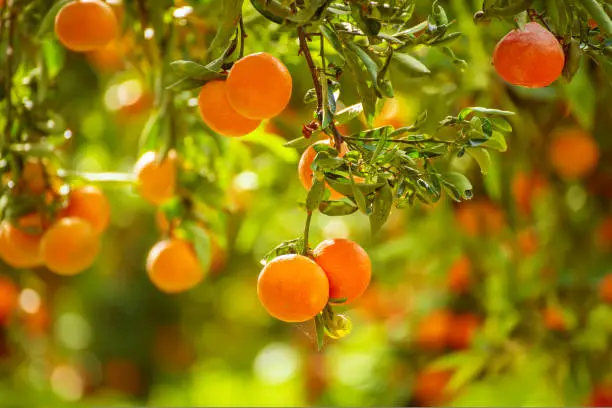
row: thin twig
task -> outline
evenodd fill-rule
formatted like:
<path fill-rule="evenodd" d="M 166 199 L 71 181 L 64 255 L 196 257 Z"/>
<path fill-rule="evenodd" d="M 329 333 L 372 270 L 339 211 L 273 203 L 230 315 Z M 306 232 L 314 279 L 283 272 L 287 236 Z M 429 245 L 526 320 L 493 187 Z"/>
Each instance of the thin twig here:
<path fill-rule="evenodd" d="M 319 80 L 316 67 L 313 60 L 312 56 L 308 47 L 306 35 L 305 31 L 303 26 L 298 26 L 297 30 L 298 34 L 299 43 L 300 49 L 300 54 L 304 55 L 312 77 L 313 83 L 315 89 L 317 100 L 317 118 L 320 123 L 323 109 L 322 87 Z"/>
<path fill-rule="evenodd" d="M 245 29 L 242 13 L 240 14 L 239 23 L 241 38 L 239 55 L 239 59 L 241 59 L 244 55 L 245 40 L 248 36 Z"/>
<path fill-rule="evenodd" d="M 308 211 L 306 220 L 305 225 L 303 237 L 304 242 L 303 245 L 303 252 L 302 250 L 303 255 L 307 255 L 309 250 L 309 232 L 312 216 L 312 212 Z"/>
<path fill-rule="evenodd" d="M 456 143 L 452 141 L 447 141 L 434 139 L 416 140 L 394 139 L 387 139 L 386 142 L 392 143 L 415 144 L 429 143 L 452 144 Z M 383 140 L 378 138 L 364 138 L 347 136 L 343 136 L 344 139 L 358 141 L 362 141 L 375 142 Z"/>

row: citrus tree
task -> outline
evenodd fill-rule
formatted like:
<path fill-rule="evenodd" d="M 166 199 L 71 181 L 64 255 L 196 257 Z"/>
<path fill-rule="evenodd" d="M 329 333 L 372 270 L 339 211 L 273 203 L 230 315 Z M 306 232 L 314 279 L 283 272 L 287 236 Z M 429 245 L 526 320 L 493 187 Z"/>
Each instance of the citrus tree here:
<path fill-rule="evenodd" d="M 482 398 L 489 376 L 495 387 L 505 387 L 496 374 L 511 372 L 517 357 L 530 358 L 530 344 L 558 346 L 565 370 L 573 372 L 576 364 L 594 380 L 578 384 L 591 390 L 606 374 L 592 365 L 600 358 L 609 359 L 609 328 L 600 327 L 611 313 L 597 302 L 582 307 L 579 295 L 586 289 L 571 279 L 566 289 L 555 280 L 532 279 L 532 274 L 554 260 L 543 254 L 542 237 L 552 244 L 555 228 L 531 226 L 534 218 L 553 224 L 566 214 L 550 192 L 549 170 L 565 185 L 593 173 L 601 152 L 588 131 L 595 102 L 583 108 L 577 95 L 586 83 L 607 89 L 612 74 L 609 5 L 595 1 L 486 1 L 478 8 L 443 3 L 306 0 L 198 1 L 116 2 L 96 0 L 46 1 L 7 0 L 2 3 L 2 43 L 1 106 L 3 194 L 0 254 L 7 265 L 22 270 L 47 270 L 59 275 L 76 275 L 89 269 L 99 257 L 102 237 L 111 220 L 111 206 L 100 185 L 132 185 L 140 198 L 156 207 L 157 238 L 143 263 L 150 283 L 167 296 L 209 285 L 208 296 L 215 299 L 214 282 L 204 277 L 222 269 L 241 248 L 262 258 L 263 268 L 250 288 L 269 315 L 288 323 L 313 323 L 312 336 L 316 349 L 351 332 L 352 322 L 342 311 L 354 306 L 376 314 L 376 306 L 366 306 L 381 290 L 368 291 L 371 280 L 385 282 L 381 271 L 406 259 L 405 251 L 422 245 L 420 263 L 453 258 L 443 287 L 451 296 L 452 308 L 433 308 L 419 318 L 409 348 L 401 340 L 394 351 L 419 369 L 409 396 L 401 392 L 388 396 L 427 405 Z M 563 85 L 577 117 L 577 127 L 557 132 L 544 147 L 528 148 L 536 164 L 540 153 L 548 154 L 549 167 L 525 168 L 505 183 L 501 163 L 518 163 L 514 157 L 503 159 L 513 127 L 529 147 L 526 100 Z M 124 131 L 140 137 L 111 142 L 116 156 L 127 150 L 138 158 L 126 166 L 86 171 L 71 167 L 75 153 L 93 140 L 87 133 L 106 124 L 89 113 L 97 108 L 96 95 L 116 114 Z M 330 236 L 313 245 L 311 226 L 317 219 L 356 217 L 370 232 L 361 239 L 376 242 L 374 263 L 362 245 L 343 236 Z M 290 205 L 301 214 L 280 225 L 269 222 L 287 183 L 303 189 Z M 423 215 L 422 235 L 391 245 L 393 230 L 404 231 L 402 210 Z M 257 158 L 263 150 L 289 165 L 258 169 Z M 530 326 L 541 313 L 544 326 L 560 335 L 550 340 Z M 555 368 L 537 354 L 534 376 Z M 487 90 L 488 66 L 492 64 L 498 79 L 495 89 Z M 408 115 L 405 98 L 418 94 L 419 106 Z M 562 348 L 569 329 L 576 329 L 576 346 Z M 452 221 L 436 213 L 457 202 Z M 534 260 L 514 273 L 521 258 L 535 254 Z M 460 234 L 443 234 L 450 223 L 459 225 Z M 268 177 L 267 186 L 256 193 L 257 180 Z M 571 265 L 571 259 L 563 258 L 550 267 Z M 604 284 L 601 297 L 609 302 L 610 290 Z M 7 298 L 16 299 L 17 289 L 7 289 Z M 6 301 L 7 317 L 16 300 Z M 473 162 L 484 177 L 472 174 Z M 513 212 L 509 224 L 504 204 Z M 488 273 L 492 266 L 508 273 Z M 422 244 L 428 234 L 440 237 Z M 399 284 L 407 277 L 388 278 Z M 593 399 L 606 394 L 595 389 Z M 590 83 L 587 68 L 597 80 Z M 534 215 L 541 200 L 541 216 Z"/>

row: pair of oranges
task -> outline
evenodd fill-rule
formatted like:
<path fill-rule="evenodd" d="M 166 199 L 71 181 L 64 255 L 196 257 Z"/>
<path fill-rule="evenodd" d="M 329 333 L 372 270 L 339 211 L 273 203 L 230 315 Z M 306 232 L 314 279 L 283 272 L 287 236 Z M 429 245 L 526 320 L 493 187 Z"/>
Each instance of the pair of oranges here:
<path fill-rule="evenodd" d="M 199 109 L 203 120 L 211 129 L 222 135 L 230 137 L 242 136 L 252 132 L 259 126 L 262 120 L 271 118 L 283 111 L 289 102 L 292 90 L 292 78 L 287 68 L 278 59 L 267 53 L 261 52 L 249 55 L 237 61 L 230 70 L 226 80 L 215 80 L 207 82 L 201 89 L 198 100 Z"/>
<path fill-rule="evenodd" d="M 328 302 L 334 303 L 345 299 L 344 304 L 350 303 L 361 296 L 368 287 L 371 277 L 371 261 L 366 251 L 355 242 L 345 239 L 330 239 L 322 242 L 313 250 L 312 258 L 296 254 L 280 255 L 265 265 L 258 278 L 257 290 L 260 301 L 269 314 L 280 320 L 287 322 L 304 322 L 314 317 L 325 308 Z"/>
<path fill-rule="evenodd" d="M 6 220 L 0 223 L 0 255 L 7 264 L 16 268 L 32 268 L 44 265 L 54 272 L 61 275 L 75 275 L 90 267 L 96 259 L 100 249 L 100 235 L 108 227 L 110 219 L 110 207 L 107 199 L 103 192 L 94 186 L 85 186 L 73 190 L 69 197 L 67 207 L 60 211 L 57 219 L 50 223 L 42 213 L 34 212 L 22 216 L 13 223 Z"/>

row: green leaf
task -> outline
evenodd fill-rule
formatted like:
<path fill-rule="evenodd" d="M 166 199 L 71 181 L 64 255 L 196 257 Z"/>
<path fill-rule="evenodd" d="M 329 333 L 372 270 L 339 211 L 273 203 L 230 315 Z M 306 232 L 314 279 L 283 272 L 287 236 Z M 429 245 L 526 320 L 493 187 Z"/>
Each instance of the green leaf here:
<path fill-rule="evenodd" d="M 320 25 L 319 28 L 321 32 L 325 38 L 332 46 L 339 56 L 344 60 L 344 49 L 340 40 L 335 30 L 326 25 Z"/>
<path fill-rule="evenodd" d="M 475 159 L 478 163 L 480 167 L 482 174 L 486 175 L 490 167 L 491 163 L 491 157 L 488 151 L 479 147 L 474 148 L 470 148 L 466 149 L 467 153 Z"/>
<path fill-rule="evenodd" d="M 383 150 L 385 146 L 387 139 L 389 131 L 389 127 L 385 127 L 381 133 L 380 136 L 379 140 L 377 141 L 376 148 L 370 159 L 370 163 L 374 163 L 379 155 Z"/>
<path fill-rule="evenodd" d="M 390 214 L 393 202 L 393 190 L 386 182 L 383 187 L 376 191 L 376 195 L 372 204 L 372 211 L 369 217 L 371 229 L 371 234 L 374 235 L 378 233 L 387 220 Z"/>
<path fill-rule="evenodd" d="M 487 362 L 487 356 L 479 352 L 472 354 L 472 358 L 467 361 L 454 372 L 447 386 L 450 392 L 456 391 L 478 376 L 485 366 Z"/>
<path fill-rule="evenodd" d="M 492 109 L 481 107 L 468 107 L 461 110 L 458 116 L 459 120 L 464 120 L 470 113 L 475 112 L 492 115 L 507 116 L 511 116 L 516 114 L 514 112 L 502 110 Z"/>
<path fill-rule="evenodd" d="M 291 10 L 283 5 L 277 1 L 263 0 L 264 5 L 261 0 L 251 0 L 251 3 L 256 10 L 263 16 L 269 20 L 278 24 L 282 24 L 285 18 L 291 14 Z"/>
<path fill-rule="evenodd" d="M 581 59 L 582 61 L 583 52 L 580 46 L 580 42 L 574 38 L 570 38 L 569 43 L 565 48 L 565 63 L 563 69 L 563 74 L 564 78 L 570 81 L 574 76 L 580 67 Z"/>
<path fill-rule="evenodd" d="M 208 80 L 197 79 L 188 77 L 184 77 L 167 86 L 166 89 L 171 90 L 178 92 L 182 91 L 186 91 L 199 88 L 203 86 Z"/>
<path fill-rule="evenodd" d="M 326 182 L 336 191 L 346 196 L 353 196 L 353 188 L 351 183 L 347 180 L 342 181 L 326 176 Z M 384 181 L 379 183 L 359 183 L 355 186 L 360 190 L 363 195 L 367 195 L 373 192 L 384 185 Z"/>
<path fill-rule="evenodd" d="M 317 98 L 316 91 L 314 88 L 310 88 L 305 94 L 303 98 L 303 102 L 306 104 L 316 102 Z"/>
<path fill-rule="evenodd" d="M 512 132 L 512 127 L 508 121 L 501 117 L 492 117 L 488 120 L 490 120 L 492 125 L 494 129 L 504 132 Z"/>
<path fill-rule="evenodd" d="M 343 124 L 359 116 L 363 111 L 363 106 L 360 102 L 356 104 L 352 105 L 341 110 L 337 112 L 334 117 L 334 123 L 338 125 Z"/>
<path fill-rule="evenodd" d="M 239 21 L 239 17 L 242 11 L 243 0 L 225 0 L 222 2 L 223 12 L 223 16 L 221 20 L 217 25 L 218 28 L 216 33 L 208 48 L 208 55 L 210 56 L 211 60 L 216 58 L 220 55 L 225 55 L 227 51 L 219 52 L 220 49 L 230 42 L 232 35 L 234 35 L 237 23 Z"/>
<path fill-rule="evenodd" d="M 346 58 L 346 64 L 351 73 L 363 106 L 363 110 L 367 122 L 371 125 L 374 119 L 376 112 L 376 105 L 377 99 L 376 90 L 374 86 L 375 82 L 370 81 L 370 85 L 368 85 L 368 73 L 361 68 L 358 57 L 354 53 L 347 49 Z"/>
<path fill-rule="evenodd" d="M 431 72 L 423 63 L 414 57 L 406 53 L 394 52 L 392 59 L 403 68 L 403 71 L 413 76 L 421 76 L 430 74 Z"/>
<path fill-rule="evenodd" d="M 470 182 L 465 175 L 457 172 L 450 172 L 442 175 L 442 179 L 443 185 L 448 192 L 449 188 L 452 192 L 451 197 L 457 201 L 461 199 L 467 200 L 473 198 L 473 187 Z"/>
<path fill-rule="evenodd" d="M 358 208 L 362 213 L 367 214 L 367 205 L 365 197 L 361 190 L 358 188 L 351 173 L 350 174 L 350 182 L 352 193 L 352 195 L 356 202 Z"/>
<path fill-rule="evenodd" d="M 378 74 L 378 65 L 371 56 L 360 47 L 360 46 L 350 40 L 347 44 L 350 50 L 354 52 L 358 57 L 361 61 L 366 69 L 373 84 L 377 84 Z"/>
<path fill-rule="evenodd" d="M 41 48 L 45 62 L 46 68 L 48 72 L 48 77 L 53 78 L 57 75 L 62 68 L 64 63 L 64 48 L 60 46 L 58 42 L 54 40 L 49 39 L 41 42 Z"/>
<path fill-rule="evenodd" d="M 501 152 L 505 152 L 507 149 L 507 143 L 505 138 L 503 134 L 499 132 L 494 131 L 491 137 L 486 141 L 479 146 L 485 147 Z"/>
<path fill-rule="evenodd" d="M 325 326 L 321 313 L 320 313 L 315 316 L 315 327 L 317 342 L 317 349 L 318 351 L 322 350 L 324 344 L 325 330 Z"/>
<path fill-rule="evenodd" d="M 210 69 L 206 66 L 193 61 L 185 60 L 177 60 L 170 63 L 172 70 L 177 74 L 182 76 L 191 77 L 200 77 L 204 76 L 207 77 L 216 72 Z"/>
<path fill-rule="evenodd" d="M 323 214 L 330 216 L 343 216 L 351 214 L 357 211 L 358 209 L 357 207 L 344 201 L 322 201 L 319 205 L 319 211 Z"/>
<path fill-rule="evenodd" d="M 319 207 L 320 202 L 321 202 L 326 191 L 326 187 L 325 182 L 319 180 L 315 178 L 313 184 L 308 193 L 306 201 L 306 209 L 310 214 Z"/>
<path fill-rule="evenodd" d="M 187 230 L 193 243 L 198 260 L 204 270 L 209 270 L 212 258 L 211 247 L 211 241 L 207 231 L 194 222 L 186 222 L 181 226 Z"/>
<path fill-rule="evenodd" d="M 52 31 L 53 29 L 56 17 L 60 10 L 68 3 L 73 0 L 60 0 L 53 5 L 45 15 L 39 28 L 37 35 L 39 39 Z"/>

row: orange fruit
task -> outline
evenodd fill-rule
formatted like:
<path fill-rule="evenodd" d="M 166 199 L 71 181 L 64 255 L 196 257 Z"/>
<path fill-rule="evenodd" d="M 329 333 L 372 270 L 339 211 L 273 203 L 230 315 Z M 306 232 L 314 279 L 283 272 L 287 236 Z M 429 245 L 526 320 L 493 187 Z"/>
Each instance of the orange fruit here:
<path fill-rule="evenodd" d="M 267 53 L 260 52 L 246 56 L 234 64 L 227 78 L 227 97 L 232 107 L 240 114 L 245 117 L 258 120 L 271 118 L 282 112 L 288 104 L 291 97 L 292 87 L 292 78 L 287 68 L 278 59 Z"/>
<path fill-rule="evenodd" d="M 41 241 L 43 230 L 43 224 L 42 217 L 37 213 L 32 213 L 21 217 L 14 225 L 4 220 L 1 225 L 2 233 L 2 254 L 6 263 L 16 268 L 29 268 L 42 265 L 43 261 L 41 254 Z"/>
<path fill-rule="evenodd" d="M 548 184 L 544 176 L 536 172 L 528 173 L 523 171 L 519 171 L 513 177 L 511 185 L 511 192 L 518 209 L 524 215 L 528 215 L 531 213 L 534 202 L 542 196 L 546 189 Z"/>
<path fill-rule="evenodd" d="M 43 235 L 41 243 L 41 251 L 43 260 L 46 266 L 52 271 L 60 275 L 74 275 L 79 273 L 90 267 L 94 262 L 100 250 L 100 241 L 97 233 L 90 223 L 80 218 L 72 217 L 66 217 L 58 220 L 53 224 L 49 228 Z"/>
<path fill-rule="evenodd" d="M 169 152 L 162 162 L 158 164 L 158 156 L 154 151 L 149 151 L 141 156 L 135 165 L 134 170 L 136 178 L 138 191 L 144 199 L 154 204 L 159 205 L 173 197 L 175 192 L 176 178 L 176 157 L 173 151 Z"/>
<path fill-rule="evenodd" d="M 502 231 L 505 225 L 505 217 L 503 212 L 500 207 L 493 203 L 485 200 L 464 201 L 459 205 L 455 213 L 456 219 L 462 230 L 467 234 L 473 236 L 480 236 L 495 235 Z"/>
<path fill-rule="evenodd" d="M 471 285 L 472 266 L 470 260 L 466 255 L 462 255 L 453 262 L 447 276 L 447 287 L 452 293 L 459 294 L 467 292 Z"/>
<path fill-rule="evenodd" d="M 581 129 L 573 129 L 569 128 L 556 132 L 549 146 L 548 155 L 549 162 L 557 174 L 563 178 L 568 179 L 572 179 L 584 177 L 593 171 L 596 167 L 598 163 L 600 155 L 599 147 L 596 142 L 589 133 Z"/>
<path fill-rule="evenodd" d="M 36 312 L 29 314 L 29 313 L 24 315 L 24 325 L 28 332 L 32 335 L 39 335 L 47 333 L 47 332 L 50 327 L 51 320 L 49 312 L 46 306 L 42 305 Z"/>
<path fill-rule="evenodd" d="M 598 25 L 596 21 L 592 18 L 589 18 L 587 22 L 587 24 L 590 29 L 594 29 L 598 27 Z"/>
<path fill-rule="evenodd" d="M 586 406 L 591 407 L 612 407 L 612 382 L 608 381 L 607 383 L 602 383 L 595 386 L 591 393 L 589 397 L 589 401 L 587 402 Z"/>
<path fill-rule="evenodd" d="M 260 302 L 270 315 L 285 322 L 301 322 L 306 321 L 314 317 L 326 306 L 329 296 L 329 282 L 323 270 L 311 259 L 301 255 L 288 254 L 276 257 L 263 268 L 259 275 L 257 285 L 257 291 Z"/>
<path fill-rule="evenodd" d="M 451 320 L 451 328 L 449 329 L 447 342 L 449 346 L 454 349 L 466 349 L 471 346 L 475 333 L 481 325 L 480 319 L 475 315 L 470 313 L 454 315 Z"/>
<path fill-rule="evenodd" d="M 329 297 L 333 299 L 347 298 L 345 304 L 350 303 L 361 296 L 367 288 L 371 279 L 371 272 L 372 268 L 370 259 L 366 251 L 355 242 L 345 239 L 329 239 L 320 243 L 313 251 L 313 256 L 315 261 L 324 271 L 329 281 Z"/>
<path fill-rule="evenodd" d="M 542 313 L 544 326 L 549 329 L 555 331 L 566 331 L 566 326 L 565 317 L 560 309 L 553 307 L 546 307 Z"/>
<path fill-rule="evenodd" d="M 70 194 L 67 208 L 63 211 L 62 216 L 67 217 L 74 217 L 81 218 L 90 223 L 96 233 L 100 234 L 107 228 L 110 222 L 110 205 L 107 198 L 99 188 L 89 185 L 73 190 Z"/>
<path fill-rule="evenodd" d="M 528 22 L 522 30 L 517 29 L 513 30 L 500 40 L 496 46 L 493 55 L 493 64 L 498 74 L 505 80 L 511 84 L 531 88 L 539 88 L 547 86 L 554 82 L 561 75 L 565 60 L 565 55 L 559 42 L 552 33 L 536 22 Z"/>
<path fill-rule="evenodd" d="M 17 286 L 13 280 L 6 276 L 0 276 L 0 325 L 5 323 L 13 312 L 17 306 L 18 302 L 19 291 Z"/>
<path fill-rule="evenodd" d="M 101 48 L 87 53 L 86 58 L 91 66 L 104 73 L 112 73 L 124 69 L 126 66 L 126 57 L 134 45 L 134 40 L 132 35 L 129 33 L 121 37 L 118 37 Z"/>
<path fill-rule="evenodd" d="M 439 350 L 445 348 L 452 319 L 452 315 L 448 312 L 444 310 L 438 310 L 440 311 L 435 311 L 424 317 L 417 326 L 415 340 L 420 348 L 428 350 Z"/>
<path fill-rule="evenodd" d="M 132 395 L 136 394 L 141 390 L 142 382 L 141 374 L 139 368 L 132 361 L 122 358 L 118 358 L 107 361 L 103 364 L 102 369 L 104 381 L 104 385 L 127 395 Z"/>
<path fill-rule="evenodd" d="M 45 191 L 46 187 L 44 168 L 43 164 L 39 161 L 31 160 L 27 160 L 24 164 L 21 176 L 23 182 L 26 187 L 28 192 L 32 194 L 41 194 Z"/>
<path fill-rule="evenodd" d="M 154 245 L 148 255 L 146 263 L 146 269 L 149 277 L 153 284 L 160 290 L 167 293 L 176 293 L 185 291 L 194 287 L 204 278 L 205 272 L 200 264 L 192 244 L 187 241 L 175 238 L 161 241 Z"/>
<path fill-rule="evenodd" d="M 539 248 L 539 239 L 537 233 L 532 229 L 524 229 L 519 232 L 517 236 L 518 243 L 518 247 L 521 253 L 521 255 L 528 256 L 535 254 Z"/>
<path fill-rule="evenodd" d="M 595 237 L 596 243 L 601 249 L 608 250 L 612 247 L 612 216 L 608 216 L 601 220 L 595 231 Z"/>
<path fill-rule="evenodd" d="M 55 19 L 55 32 L 60 42 L 67 48 L 73 51 L 80 52 L 84 52 L 91 51 L 102 48 L 115 39 L 119 31 L 119 25 L 115 14 L 112 8 L 107 4 L 99 0 L 77 0 L 68 3 L 61 8 Z"/>
<path fill-rule="evenodd" d="M 602 301 L 612 304 L 612 273 L 607 275 L 602 279 L 599 289 L 600 297 Z"/>
<path fill-rule="evenodd" d="M 182 331 L 179 325 L 171 324 L 173 325 L 164 325 L 156 328 L 154 336 L 152 355 L 156 362 L 163 366 L 163 368 L 175 371 L 180 371 L 187 368 L 196 361 L 197 355 L 196 351 L 192 343 L 186 335 Z"/>
<path fill-rule="evenodd" d="M 316 144 L 322 144 L 331 145 L 331 140 L 322 140 L 324 141 L 319 141 L 308 147 L 303 153 L 298 164 L 298 176 L 303 186 L 308 190 L 310 189 L 313 183 L 314 173 L 311 166 L 317 154 L 313 146 Z M 328 189 L 331 191 L 330 200 L 338 200 L 344 197 L 342 194 L 332 189 L 328 185 Z M 348 151 L 348 147 L 343 143 L 339 152 L 340 157 L 344 156 Z"/>
<path fill-rule="evenodd" d="M 224 136 L 233 137 L 243 136 L 252 132 L 258 127 L 261 121 L 248 118 L 238 113 L 230 104 L 227 97 L 228 89 L 227 82 L 220 80 L 214 80 L 206 83 L 201 89 L 198 99 L 199 110 L 204 123 L 214 131 Z"/>
<path fill-rule="evenodd" d="M 386 99 L 382 109 L 379 115 L 374 119 L 373 124 L 374 128 L 386 126 L 391 126 L 394 128 L 399 128 L 405 126 L 405 121 L 401 117 L 401 105 L 397 98 L 389 98 L 391 99 Z"/>
<path fill-rule="evenodd" d="M 450 394 L 446 389 L 449 382 L 452 377 L 453 372 L 449 370 L 440 370 L 429 368 L 418 373 L 413 384 L 413 397 L 418 404 L 425 406 L 441 406 L 451 398 Z"/>

